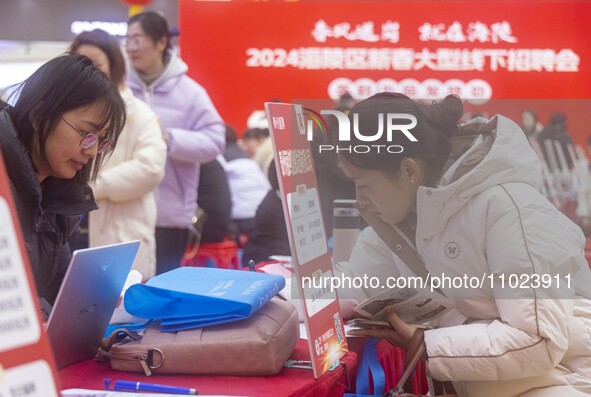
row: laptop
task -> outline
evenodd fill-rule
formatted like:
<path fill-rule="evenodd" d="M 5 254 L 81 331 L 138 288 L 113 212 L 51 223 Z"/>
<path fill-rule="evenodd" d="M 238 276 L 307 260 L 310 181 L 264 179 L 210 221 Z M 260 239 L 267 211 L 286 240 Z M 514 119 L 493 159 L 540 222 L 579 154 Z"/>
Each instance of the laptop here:
<path fill-rule="evenodd" d="M 140 245 L 139 241 L 122 243 L 79 250 L 75 251 L 47 322 L 46 331 L 52 346 L 58 370 L 64 368 L 72 364 L 93 358 L 96 354 L 119 298 L 127 277 L 130 271 Z"/>

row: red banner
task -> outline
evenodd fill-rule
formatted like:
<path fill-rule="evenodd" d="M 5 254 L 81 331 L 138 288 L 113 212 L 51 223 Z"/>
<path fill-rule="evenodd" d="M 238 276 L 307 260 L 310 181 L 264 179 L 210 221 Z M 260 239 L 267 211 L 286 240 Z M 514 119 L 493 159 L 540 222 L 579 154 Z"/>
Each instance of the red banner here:
<path fill-rule="evenodd" d="M 591 1 L 505 1 L 337 2 L 319 1 L 301 2 L 219 2 L 180 0 L 180 16 L 182 57 L 190 66 L 190 74 L 207 89 L 223 118 L 242 132 L 248 115 L 271 99 L 300 102 L 304 99 L 336 98 L 345 91 L 360 99 L 379 91 L 401 91 L 412 97 L 432 100 L 453 92 L 464 98 L 469 112 L 503 113 L 519 122 L 520 112 L 529 107 L 527 101 L 491 104 L 491 99 L 539 99 L 554 100 L 591 98 L 591 54 L 587 41 L 591 34 Z M 551 111 L 566 109 L 569 124 L 581 140 L 588 132 L 586 117 L 558 101 L 541 107 L 541 121 L 546 123 Z"/>

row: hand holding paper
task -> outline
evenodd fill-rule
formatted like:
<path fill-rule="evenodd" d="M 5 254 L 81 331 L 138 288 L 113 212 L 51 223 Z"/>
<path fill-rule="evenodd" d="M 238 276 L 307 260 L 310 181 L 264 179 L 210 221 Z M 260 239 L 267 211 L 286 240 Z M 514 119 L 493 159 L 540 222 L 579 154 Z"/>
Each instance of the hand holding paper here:
<path fill-rule="evenodd" d="M 417 327 L 406 323 L 400 319 L 400 317 L 393 311 L 389 311 L 386 317 L 391 327 L 384 327 L 351 329 L 349 333 L 354 336 L 362 336 L 383 339 L 394 345 L 402 348 L 406 350 L 415 331 L 416 331 Z"/>

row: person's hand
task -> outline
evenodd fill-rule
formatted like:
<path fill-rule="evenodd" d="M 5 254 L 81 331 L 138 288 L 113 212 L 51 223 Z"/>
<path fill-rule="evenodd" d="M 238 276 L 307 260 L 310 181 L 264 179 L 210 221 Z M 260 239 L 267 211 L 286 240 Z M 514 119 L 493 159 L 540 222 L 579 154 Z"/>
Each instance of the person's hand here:
<path fill-rule="evenodd" d="M 362 336 L 383 339 L 394 345 L 402 348 L 406 351 L 408 349 L 411 339 L 417 328 L 402 321 L 394 311 L 390 311 L 387 316 L 387 320 L 391 324 L 392 328 L 379 328 L 374 329 L 370 328 L 356 329 L 350 330 L 349 334 L 357 336 Z"/>

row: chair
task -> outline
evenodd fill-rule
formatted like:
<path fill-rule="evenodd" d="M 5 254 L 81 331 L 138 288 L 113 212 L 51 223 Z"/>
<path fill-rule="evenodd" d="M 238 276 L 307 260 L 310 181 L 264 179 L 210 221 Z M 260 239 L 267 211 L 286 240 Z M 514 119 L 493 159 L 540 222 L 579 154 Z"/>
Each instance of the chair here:
<path fill-rule="evenodd" d="M 188 248 L 183 259 L 182 266 L 186 266 L 209 267 L 213 264 L 213 267 L 228 269 L 239 269 L 238 245 L 235 241 L 227 239 L 219 243 L 209 243 L 201 244 L 195 251 L 192 246 Z"/>

